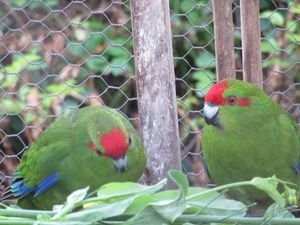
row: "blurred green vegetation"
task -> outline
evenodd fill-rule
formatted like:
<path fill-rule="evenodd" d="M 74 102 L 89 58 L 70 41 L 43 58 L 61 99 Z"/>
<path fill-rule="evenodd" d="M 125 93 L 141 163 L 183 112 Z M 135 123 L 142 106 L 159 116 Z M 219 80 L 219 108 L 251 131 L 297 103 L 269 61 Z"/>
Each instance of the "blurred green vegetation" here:
<path fill-rule="evenodd" d="M 7 2 L 0 1 L 0 136 L 1 160 L 0 169 L 10 174 L 17 164 L 16 158 L 4 156 L 19 154 L 59 115 L 73 108 L 94 104 L 105 104 L 122 112 L 130 118 L 137 118 L 137 103 L 135 91 L 133 49 L 130 14 L 130 0 L 120 1 L 93 1 L 75 2 L 64 0 L 46 0 L 42 1 L 24 0 L 12 0 Z M 198 111 L 202 108 L 203 97 L 215 80 L 214 38 L 212 8 L 211 0 L 170 0 L 174 60 L 178 101 L 178 110 L 184 160 L 192 160 L 184 153 L 191 152 L 199 152 L 199 132 L 203 124 Z M 300 47 L 299 4 L 292 0 L 260 0 L 263 68 L 266 91 L 284 106 L 300 122 L 299 110 L 300 94 Z M 241 41 L 238 0 L 233 2 L 236 68 L 239 77 L 241 69 Z M 197 164 L 186 163 L 186 170 L 199 172 Z"/>
<path fill-rule="evenodd" d="M 241 225 L 250 224 L 256 225 L 261 224 L 281 224 L 290 225 L 299 224 L 299 220 L 292 213 L 297 212 L 297 208 L 293 206 L 283 207 L 287 200 L 296 200 L 296 191 L 290 187 L 290 183 L 277 179 L 275 176 L 267 178 L 255 177 L 252 180 L 232 183 L 211 188 L 195 187 L 190 187 L 187 179 L 181 171 L 171 170 L 168 175 L 177 186 L 177 189 L 169 190 L 165 190 L 167 180 L 163 179 L 153 186 L 148 186 L 130 182 L 113 182 L 104 185 L 92 193 L 88 192 L 89 187 L 75 191 L 68 196 L 64 204 L 60 205 L 55 205 L 52 210 L 38 210 L 24 209 L 11 205 L 3 205 L 0 209 L 1 216 L 0 221 L 4 224 L 25 225 L 49 225 L 51 224 L 60 225 L 126 224 L 131 225 L 135 224 L 154 225 L 193 225 L 197 224 L 216 225 L 224 225 L 237 224 Z M 246 186 L 251 186 L 265 192 L 275 202 L 265 210 L 260 210 L 263 215 L 257 216 L 247 216 L 247 213 L 257 209 L 255 204 L 246 205 L 239 201 L 225 198 L 223 194 L 226 190 L 233 188 L 239 188 Z M 278 187 L 284 187 L 284 191 Z"/>

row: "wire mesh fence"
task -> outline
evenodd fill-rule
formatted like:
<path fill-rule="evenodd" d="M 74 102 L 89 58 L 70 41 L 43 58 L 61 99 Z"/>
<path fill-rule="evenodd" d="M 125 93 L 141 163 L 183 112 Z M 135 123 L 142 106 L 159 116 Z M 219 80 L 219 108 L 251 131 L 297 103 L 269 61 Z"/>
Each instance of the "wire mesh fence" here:
<path fill-rule="evenodd" d="M 134 69 L 133 47 L 129 0 L 122 1 L 108 0 L 101 1 L 31 0 L 13 1 L 0 0 L 0 157 L 1 185 L 6 186 L 17 166 L 22 154 L 40 134 L 56 117 L 73 109 L 90 105 L 105 104 L 120 111 L 138 127 L 137 118 L 137 104 Z M 176 86 L 183 167 L 193 184 L 202 185 L 206 183 L 199 155 L 200 151 L 200 136 L 204 123 L 201 116 L 204 95 L 216 79 L 215 72 L 215 56 L 212 1 L 204 0 L 171 0 L 170 5 Z M 300 38 L 299 21 L 300 7 L 297 1 L 285 0 L 260 1 L 260 5 L 264 88 L 267 93 L 284 107 L 297 121 L 300 128 L 300 60 L 299 46 Z M 242 63 L 239 1 L 233 1 L 233 25 L 235 48 L 236 77 L 242 78 Z"/>

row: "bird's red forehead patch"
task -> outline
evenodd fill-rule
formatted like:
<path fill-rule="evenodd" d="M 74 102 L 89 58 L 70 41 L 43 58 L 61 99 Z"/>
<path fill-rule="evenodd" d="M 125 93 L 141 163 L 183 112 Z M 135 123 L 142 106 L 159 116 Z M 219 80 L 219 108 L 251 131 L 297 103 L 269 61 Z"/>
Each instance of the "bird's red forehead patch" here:
<path fill-rule="evenodd" d="M 223 95 L 224 91 L 228 89 L 229 87 L 226 80 L 224 80 L 220 82 L 213 85 L 207 93 L 205 97 L 205 101 L 207 102 L 211 102 L 217 105 L 225 105 L 226 103 L 224 97 L 223 99 Z"/>
<path fill-rule="evenodd" d="M 88 147 L 94 152 L 114 159 L 119 158 L 125 155 L 128 149 L 129 145 L 126 141 L 126 137 L 122 131 L 118 128 L 114 128 L 110 133 L 103 134 L 99 136 L 99 144 L 103 146 L 104 150 L 102 154 L 99 152 L 97 148 L 91 140 L 88 144 Z"/>
<path fill-rule="evenodd" d="M 103 147 L 104 148 L 104 152 L 103 154 L 112 158 L 118 158 L 124 156 L 128 149 L 128 144 L 126 141 L 126 137 L 122 131 L 118 128 L 114 128 L 112 132 L 111 133 L 107 133 L 100 136 L 100 143 Z"/>

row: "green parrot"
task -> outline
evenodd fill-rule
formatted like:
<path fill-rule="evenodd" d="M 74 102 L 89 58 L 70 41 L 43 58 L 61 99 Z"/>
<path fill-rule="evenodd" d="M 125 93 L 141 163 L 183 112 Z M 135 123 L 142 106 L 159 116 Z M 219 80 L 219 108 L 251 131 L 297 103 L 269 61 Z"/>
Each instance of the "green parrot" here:
<path fill-rule="evenodd" d="M 17 170 L 14 175 L 14 181 L 4 194 L 3 200 L 11 197 L 18 198 L 18 205 L 24 208 L 51 209 L 53 205 L 63 203 L 68 195 L 75 190 L 89 186 L 92 192 L 104 184 L 110 182 L 137 181 L 143 173 L 146 162 L 146 157 L 143 145 L 135 130 L 128 120 L 124 118 L 121 114 L 105 106 L 90 106 L 75 111 L 70 115 L 57 119 L 52 125 L 43 132 L 40 136 L 24 154 Z"/>
<path fill-rule="evenodd" d="M 221 185 L 234 182 L 249 180 L 256 176 L 265 177 L 270 177 L 275 174 L 278 178 L 297 184 L 299 191 L 300 175 L 300 140 L 295 121 L 277 104 L 270 99 L 260 88 L 253 84 L 237 80 L 224 80 L 212 86 L 205 97 L 205 101 L 203 114 L 207 124 L 204 129 L 201 144 L 203 151 L 208 173 L 212 180 L 217 185 Z M 228 192 L 230 196 L 246 203 L 251 203 L 256 202 L 263 207 L 272 202 L 271 199 L 263 192 L 251 187 L 249 188 L 237 188 Z"/>

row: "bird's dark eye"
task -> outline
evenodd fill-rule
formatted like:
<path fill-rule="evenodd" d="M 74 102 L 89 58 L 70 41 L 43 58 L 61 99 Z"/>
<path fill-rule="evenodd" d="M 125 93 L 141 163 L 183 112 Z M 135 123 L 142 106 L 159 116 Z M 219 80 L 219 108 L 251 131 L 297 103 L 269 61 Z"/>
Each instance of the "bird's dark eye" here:
<path fill-rule="evenodd" d="M 128 141 L 128 145 L 132 145 L 130 144 L 132 143 L 131 136 L 129 136 Z"/>
<path fill-rule="evenodd" d="M 237 97 L 235 96 L 229 96 L 227 99 L 227 104 L 230 105 L 235 105 L 237 102 Z"/>

